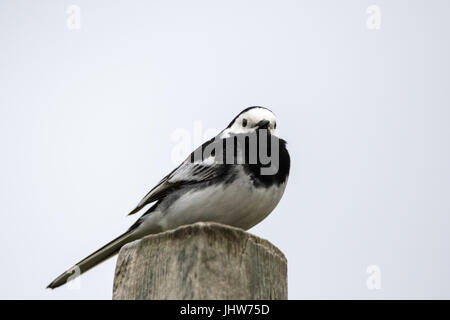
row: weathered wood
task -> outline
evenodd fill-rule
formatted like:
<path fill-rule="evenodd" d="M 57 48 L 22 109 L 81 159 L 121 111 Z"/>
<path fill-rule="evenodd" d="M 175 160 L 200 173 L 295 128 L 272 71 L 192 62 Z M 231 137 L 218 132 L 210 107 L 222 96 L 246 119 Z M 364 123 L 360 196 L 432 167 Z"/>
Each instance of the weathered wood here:
<path fill-rule="evenodd" d="M 197 223 L 163 233 L 152 235 L 125 245 L 120 251 L 116 267 L 113 291 L 113 299 L 287 299 L 287 261 L 283 253 L 269 242 L 239 229 L 215 223 Z"/>

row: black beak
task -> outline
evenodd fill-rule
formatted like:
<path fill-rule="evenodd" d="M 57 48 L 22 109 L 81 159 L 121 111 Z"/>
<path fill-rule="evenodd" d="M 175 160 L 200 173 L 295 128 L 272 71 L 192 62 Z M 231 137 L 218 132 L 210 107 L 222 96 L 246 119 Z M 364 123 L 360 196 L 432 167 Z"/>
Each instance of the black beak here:
<path fill-rule="evenodd" d="M 256 126 L 260 129 L 268 129 L 270 122 L 271 121 L 266 120 L 262 120 L 258 122 Z"/>

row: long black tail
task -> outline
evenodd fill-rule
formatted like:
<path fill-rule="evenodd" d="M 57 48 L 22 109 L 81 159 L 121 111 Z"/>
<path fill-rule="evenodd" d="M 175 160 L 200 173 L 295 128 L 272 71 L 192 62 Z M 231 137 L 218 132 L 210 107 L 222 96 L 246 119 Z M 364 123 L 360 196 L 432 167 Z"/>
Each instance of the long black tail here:
<path fill-rule="evenodd" d="M 134 240 L 133 233 L 132 231 L 127 231 L 127 232 L 118 237 L 90 255 L 63 273 L 46 287 L 53 289 L 65 284 L 70 277 L 70 280 L 94 267 L 104 261 L 111 257 L 119 252 L 120 248 L 127 243 Z"/>

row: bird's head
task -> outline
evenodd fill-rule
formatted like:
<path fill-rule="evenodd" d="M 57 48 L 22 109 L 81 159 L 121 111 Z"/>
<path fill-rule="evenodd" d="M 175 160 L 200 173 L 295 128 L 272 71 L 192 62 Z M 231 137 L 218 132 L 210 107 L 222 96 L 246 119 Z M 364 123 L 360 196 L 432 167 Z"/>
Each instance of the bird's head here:
<path fill-rule="evenodd" d="M 268 109 L 263 107 L 256 106 L 254 107 L 250 107 L 244 110 L 235 117 L 228 126 L 222 133 L 222 137 L 226 137 L 230 135 L 237 134 L 248 134 L 260 129 L 267 129 L 270 134 L 279 137 L 277 127 L 276 118 L 273 112 Z"/>

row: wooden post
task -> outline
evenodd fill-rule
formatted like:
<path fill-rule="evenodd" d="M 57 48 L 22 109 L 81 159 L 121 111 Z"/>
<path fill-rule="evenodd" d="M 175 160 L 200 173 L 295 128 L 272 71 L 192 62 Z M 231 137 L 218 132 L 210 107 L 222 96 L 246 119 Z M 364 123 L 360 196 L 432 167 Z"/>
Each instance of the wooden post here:
<path fill-rule="evenodd" d="M 116 267 L 112 299 L 271 299 L 287 299 L 287 261 L 283 253 L 268 241 L 255 236 L 240 229 L 215 223 L 197 223 L 163 233 L 152 235 L 125 245 L 120 251 Z"/>

